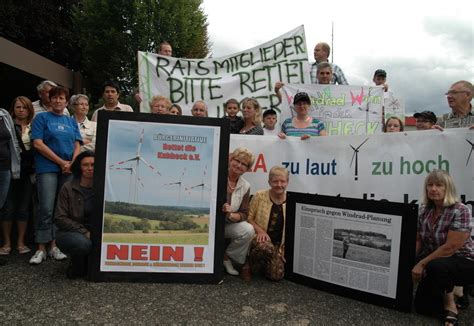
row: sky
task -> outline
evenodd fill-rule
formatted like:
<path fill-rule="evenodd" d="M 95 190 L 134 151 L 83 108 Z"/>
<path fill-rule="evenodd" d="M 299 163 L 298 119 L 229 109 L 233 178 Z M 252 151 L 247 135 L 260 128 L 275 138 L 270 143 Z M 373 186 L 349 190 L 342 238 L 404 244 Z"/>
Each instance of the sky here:
<path fill-rule="evenodd" d="M 116 201 L 133 202 L 135 192 L 134 187 L 137 182 L 137 203 L 152 205 L 175 205 L 179 206 L 184 203 L 188 206 L 203 207 L 208 207 L 211 194 L 211 186 L 217 178 L 213 168 L 216 158 L 213 153 L 216 128 L 212 127 L 193 126 L 121 121 L 113 120 L 109 129 L 109 144 L 107 150 L 107 163 L 108 169 L 106 175 L 106 200 Z M 178 135 L 206 137 L 206 143 L 193 142 L 163 141 L 155 137 L 161 135 Z M 158 154 L 163 152 L 189 156 L 193 154 L 198 154 L 198 161 L 157 158 Z M 142 130 L 143 130 L 143 141 L 138 154 L 146 162 L 140 161 L 138 168 L 138 180 L 136 176 L 137 167 L 136 160 L 120 164 L 118 163 L 131 159 L 136 158 Z M 184 147 L 166 148 L 164 144 Z M 150 164 L 155 170 L 148 169 L 146 163 Z M 181 182 L 181 187 L 177 184 L 171 185 L 171 183 Z M 193 148 L 185 149 L 186 144 Z M 205 184 L 204 188 L 196 185 Z M 157 175 L 156 170 L 162 175 Z"/>
<path fill-rule="evenodd" d="M 322 41 L 331 44 L 332 23 L 334 25 L 333 62 L 342 68 L 350 84 L 357 85 L 371 85 L 374 71 L 380 68 L 387 71 L 389 88 L 396 94 L 405 99 L 406 114 L 428 110 L 432 111 L 439 115 L 450 111 L 444 94 L 449 88 L 451 84 L 459 80 L 474 82 L 474 21 L 472 17 L 472 4 L 468 1 L 366 1 L 348 1 L 334 0 L 330 2 L 294 0 L 290 1 L 276 0 L 269 1 L 243 0 L 238 1 L 222 0 L 203 0 L 203 7 L 208 19 L 208 30 L 212 47 L 212 57 L 219 57 L 252 48 L 279 36 L 299 26 L 304 25 L 310 63 L 314 61 L 313 50 L 315 44 Z M 328 4 L 327 10 L 320 7 L 324 3 Z"/>

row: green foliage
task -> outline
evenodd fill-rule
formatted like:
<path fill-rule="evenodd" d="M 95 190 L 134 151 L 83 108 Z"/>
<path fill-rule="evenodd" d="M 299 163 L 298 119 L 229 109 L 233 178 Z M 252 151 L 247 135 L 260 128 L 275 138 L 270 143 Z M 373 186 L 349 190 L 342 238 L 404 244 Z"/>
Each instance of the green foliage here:
<path fill-rule="evenodd" d="M 205 57 L 209 51 L 209 43 L 207 31 L 207 18 L 201 8 L 202 0 L 82 0 L 80 5 L 74 10 L 73 19 L 74 24 L 77 28 L 80 46 L 82 53 L 82 65 L 84 74 L 89 80 L 90 84 L 95 91 L 94 95 L 98 98 L 100 86 L 107 79 L 119 80 L 126 95 L 130 93 L 138 84 L 137 51 L 143 51 L 156 52 L 160 43 L 165 40 L 171 43 L 173 48 L 173 55 L 179 57 Z"/>
<path fill-rule="evenodd" d="M 137 51 L 157 52 L 158 45 L 165 40 L 172 43 L 174 57 L 203 58 L 209 53 L 210 47 L 207 31 L 207 18 L 201 6 L 203 0 L 50 0 L 46 1 L 28 0 L 1 0 L 0 5 L 0 35 L 30 50 L 69 68 L 81 72 L 86 79 L 87 93 L 91 93 L 91 104 L 96 104 L 101 96 L 100 89 L 104 81 L 109 79 L 118 80 L 122 88 L 121 102 L 131 104 L 132 99 L 128 96 L 138 84 Z"/>
<path fill-rule="evenodd" d="M 132 222 L 124 220 L 117 221 L 113 221 L 110 217 L 105 217 L 104 226 L 104 232 L 107 233 L 132 233 L 134 230 L 134 225 Z"/>
<path fill-rule="evenodd" d="M 56 0 L 43 1 L 31 0 L 2 0 L 0 3 L 0 36 L 1 36 L 51 60 L 74 70 L 80 69 L 80 51 L 78 39 L 72 20 L 72 12 L 76 5 L 80 3 L 80 0 L 70 0 L 66 1 Z"/>

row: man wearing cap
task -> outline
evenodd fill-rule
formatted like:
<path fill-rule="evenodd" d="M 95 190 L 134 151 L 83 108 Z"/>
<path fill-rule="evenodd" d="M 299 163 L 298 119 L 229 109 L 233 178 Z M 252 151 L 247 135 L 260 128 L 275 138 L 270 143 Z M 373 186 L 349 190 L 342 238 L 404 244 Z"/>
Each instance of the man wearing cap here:
<path fill-rule="evenodd" d="M 473 97 L 474 91 L 473 85 L 469 81 L 462 80 L 453 84 L 445 95 L 446 95 L 448 104 L 452 111 L 449 113 L 442 116 L 438 121 L 438 126 L 433 126 L 437 129 L 448 128 L 455 128 L 470 127 L 470 129 L 474 129 L 474 116 L 472 110 L 472 106 L 471 102 Z"/>
<path fill-rule="evenodd" d="M 314 56 L 315 62 L 311 66 L 310 75 L 311 79 L 311 83 L 316 84 L 320 84 L 319 80 L 317 76 L 318 64 L 322 62 L 327 62 L 330 54 L 330 47 L 326 42 L 321 42 L 315 45 L 314 52 Z M 332 68 L 332 72 L 333 76 L 332 77 L 331 84 L 348 85 L 348 82 L 341 68 L 335 64 L 331 63 L 330 64 Z"/>
<path fill-rule="evenodd" d="M 388 85 L 386 82 L 387 74 L 385 70 L 381 69 L 377 69 L 374 74 L 373 81 L 374 82 L 376 86 L 383 86 L 384 90 L 384 92 L 387 92 L 388 90 Z"/>
<path fill-rule="evenodd" d="M 435 125 L 437 121 L 436 115 L 431 111 L 424 111 L 422 112 L 416 113 L 412 116 L 417 119 L 416 120 L 416 130 L 428 130 L 432 129 L 433 125 Z"/>

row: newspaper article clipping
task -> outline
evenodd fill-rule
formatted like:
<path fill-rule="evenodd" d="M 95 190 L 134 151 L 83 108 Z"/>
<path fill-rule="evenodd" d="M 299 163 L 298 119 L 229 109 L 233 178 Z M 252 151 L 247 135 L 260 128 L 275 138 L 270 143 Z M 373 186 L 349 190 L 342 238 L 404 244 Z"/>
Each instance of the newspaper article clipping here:
<path fill-rule="evenodd" d="M 402 216 L 342 209 L 337 208 L 296 203 L 295 222 L 294 272 L 309 277 L 338 285 L 392 298 L 396 297 Z"/>

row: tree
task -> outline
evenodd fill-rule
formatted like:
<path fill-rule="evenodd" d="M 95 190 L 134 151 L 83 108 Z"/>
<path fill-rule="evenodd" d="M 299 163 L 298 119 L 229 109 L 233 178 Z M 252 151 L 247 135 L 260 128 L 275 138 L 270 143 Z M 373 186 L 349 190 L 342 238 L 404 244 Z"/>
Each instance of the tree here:
<path fill-rule="evenodd" d="M 138 84 L 137 51 L 150 51 L 155 52 L 159 44 L 166 39 L 173 45 L 174 56 L 183 57 L 205 57 L 209 51 L 209 44 L 207 30 L 207 18 L 200 7 L 202 0 L 84 0 L 76 8 L 73 13 L 73 21 L 78 31 L 79 42 L 82 53 L 82 65 L 83 73 L 90 82 L 92 94 L 98 97 L 101 84 L 108 79 L 119 80 L 126 94 L 130 94 Z"/>
<path fill-rule="evenodd" d="M 74 70 L 80 70 L 80 51 L 78 39 L 72 21 L 72 15 L 73 9 L 81 0 L 70 0 L 66 1 L 56 0 L 45 1 L 27 0 L 20 1 L 12 0 L 3 0 L 0 4 L 0 36 L 18 44 L 55 62 Z"/>

